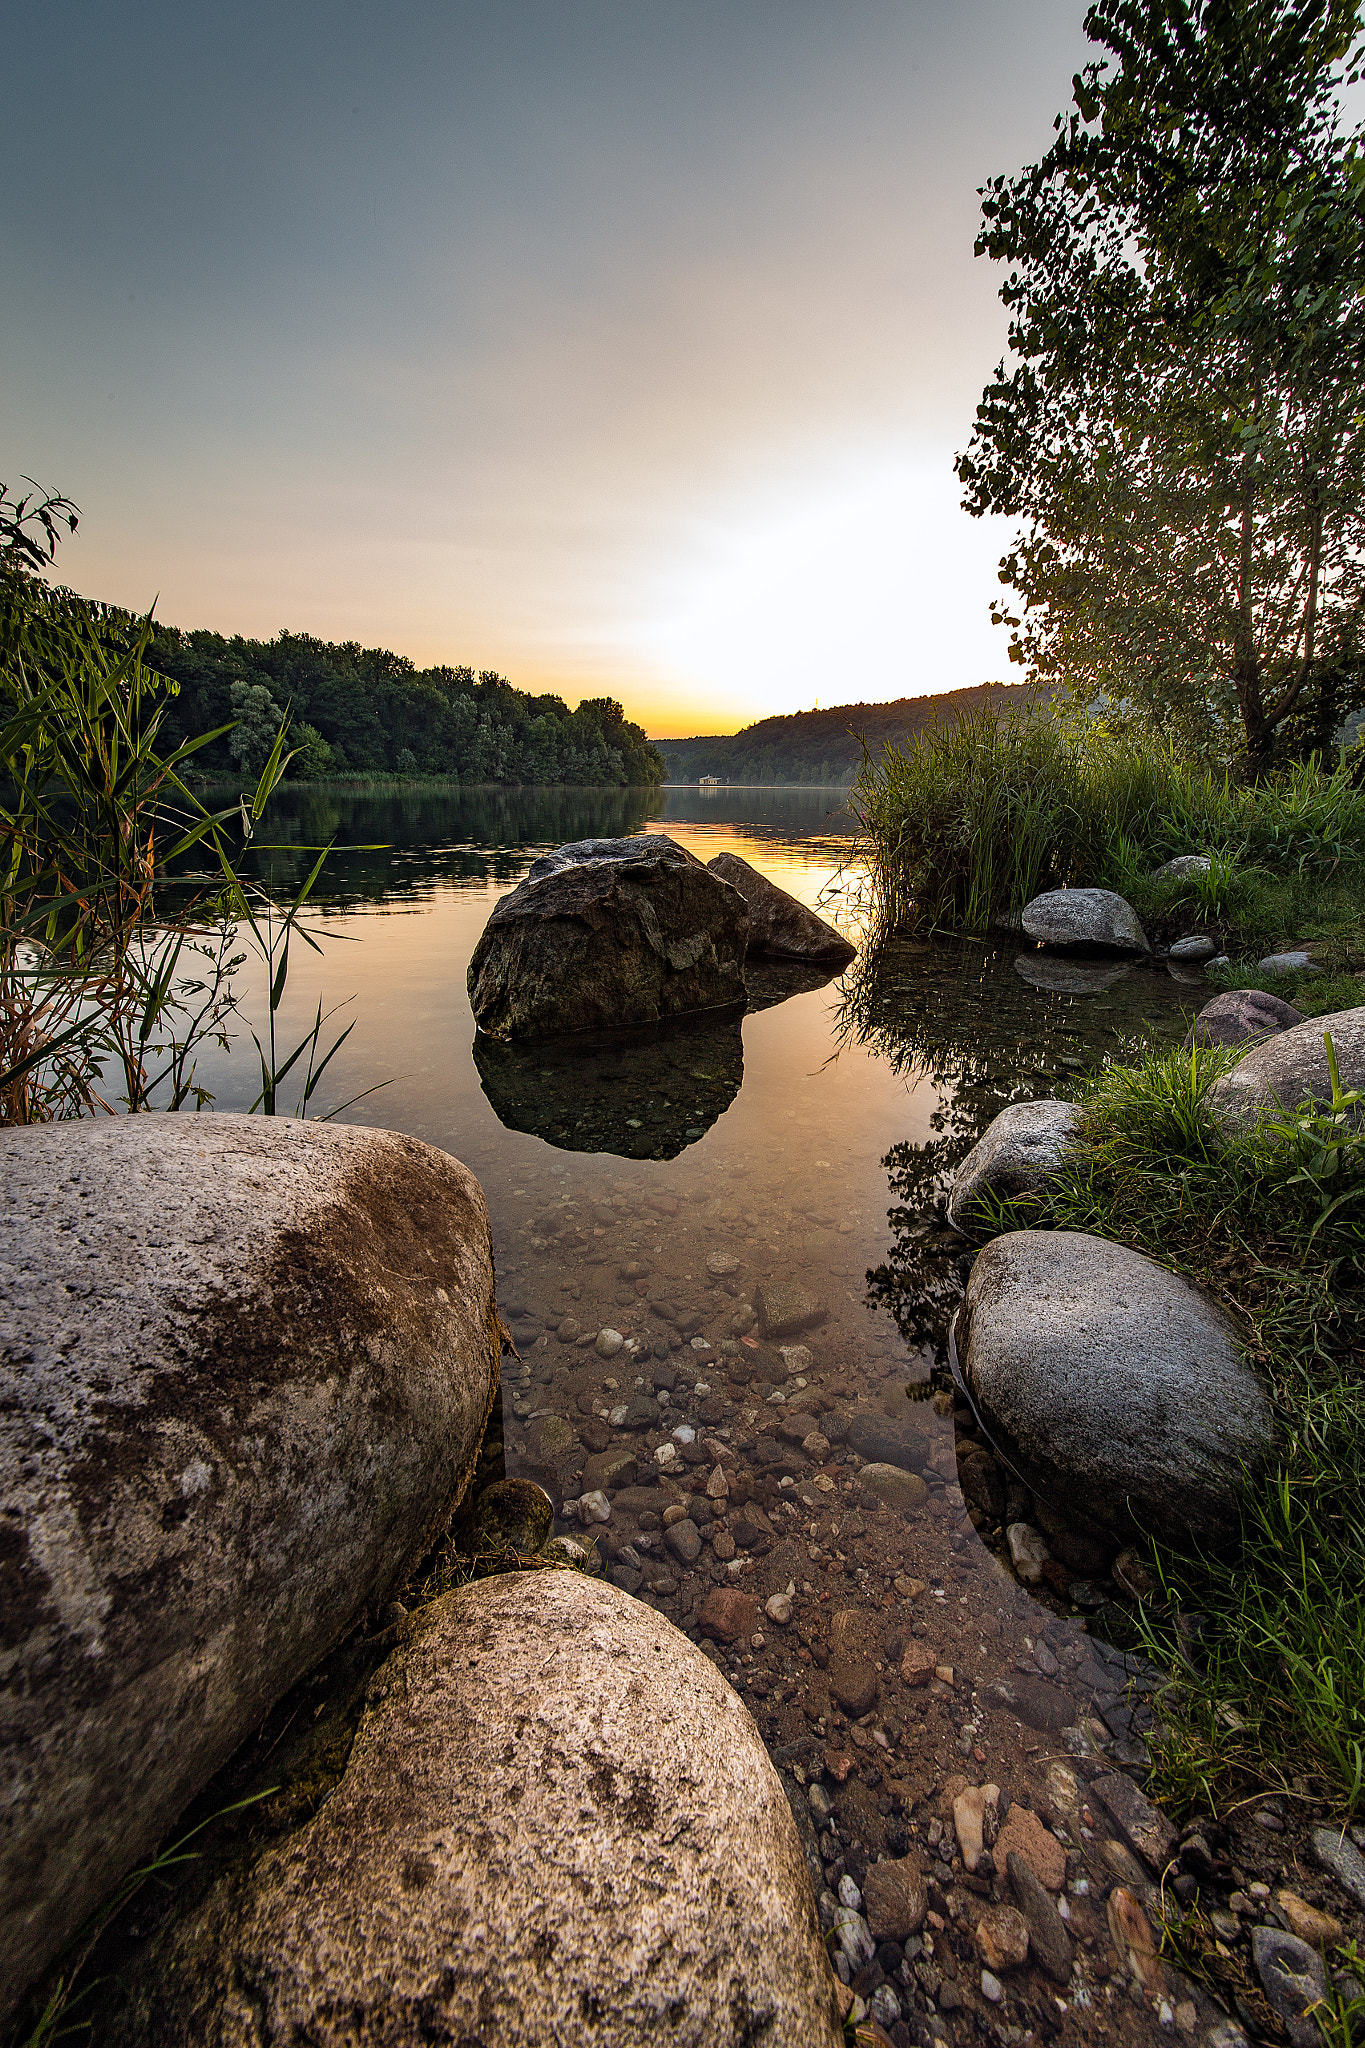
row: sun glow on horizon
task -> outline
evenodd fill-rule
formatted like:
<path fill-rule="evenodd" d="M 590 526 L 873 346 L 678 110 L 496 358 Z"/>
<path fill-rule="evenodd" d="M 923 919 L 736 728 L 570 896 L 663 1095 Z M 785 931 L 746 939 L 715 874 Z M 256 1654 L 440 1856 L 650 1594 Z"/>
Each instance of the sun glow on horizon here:
<path fill-rule="evenodd" d="M 669 562 L 648 564 L 640 576 L 645 600 L 623 628 L 614 654 L 656 674 L 634 685 L 632 714 L 660 738 L 733 731 L 765 717 L 814 707 L 936 693 L 1005 676 L 1004 635 L 988 621 L 1002 534 L 960 512 L 956 482 L 948 461 L 875 449 L 809 467 L 687 521 L 676 534 Z"/>

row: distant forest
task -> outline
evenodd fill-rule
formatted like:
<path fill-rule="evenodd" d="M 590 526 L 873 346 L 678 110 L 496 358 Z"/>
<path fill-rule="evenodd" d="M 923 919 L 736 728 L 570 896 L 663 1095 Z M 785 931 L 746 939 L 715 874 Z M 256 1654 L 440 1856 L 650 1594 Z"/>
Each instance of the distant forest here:
<path fill-rule="evenodd" d="M 610 786 L 655 786 L 663 776 L 662 757 L 612 698 L 585 699 L 572 713 L 556 695 L 529 696 L 494 671 L 444 666 L 421 670 L 397 653 L 282 632 L 269 642 L 158 626 L 146 656 L 147 664 L 181 685 L 167 712 L 166 733 L 181 740 L 236 720 L 236 729 L 196 757 L 202 771 L 253 776 L 264 761 L 286 708 L 291 716 L 291 743 L 299 750 L 289 772 L 292 780 L 335 776 L 442 776 L 474 784 Z"/>
<path fill-rule="evenodd" d="M 733 735 L 655 741 L 665 765 L 667 783 L 695 783 L 705 774 L 738 784 L 851 784 L 862 760 L 862 739 L 875 759 L 887 742 L 900 741 L 939 719 L 984 706 L 999 710 L 1021 703 L 1028 691 L 1025 685 L 985 684 L 937 695 L 906 698 L 887 703 L 860 703 L 767 718 Z"/>

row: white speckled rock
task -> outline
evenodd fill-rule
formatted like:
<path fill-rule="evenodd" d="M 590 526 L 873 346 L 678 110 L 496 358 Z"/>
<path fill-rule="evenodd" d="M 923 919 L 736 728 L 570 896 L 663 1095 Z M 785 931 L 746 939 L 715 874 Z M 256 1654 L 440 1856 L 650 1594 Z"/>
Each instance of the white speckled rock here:
<path fill-rule="evenodd" d="M 1126 1533 L 1134 1520 L 1156 1535 L 1216 1543 L 1235 1533 L 1242 1466 L 1257 1467 L 1271 1446 L 1271 1415 L 1262 1384 L 1242 1359 L 1229 1319 L 1195 1287 L 1135 1251 L 1083 1233 L 1025 1230 L 998 1237 L 976 1257 L 955 1331 L 960 1370 L 985 1427 L 1004 1457 L 1035 1492 L 1083 1520 Z"/>
<path fill-rule="evenodd" d="M 949 1220 L 957 1230 L 970 1231 L 970 1217 L 973 1204 L 986 1190 L 1001 1196 L 1017 1196 L 1040 1188 L 1059 1163 L 1081 1120 L 1081 1111 L 1075 1104 L 1050 1099 L 1011 1105 L 997 1115 L 957 1171 L 948 1205 Z"/>
<path fill-rule="evenodd" d="M 1161 865 L 1153 873 L 1152 880 L 1183 879 L 1210 873 L 1212 863 L 1208 856 L 1199 854 L 1186 854 L 1174 857 Z"/>
<path fill-rule="evenodd" d="M 520 2047 L 629 2048 L 664 2039 L 674 2048 L 735 2048 L 758 2040 L 835 2048 L 842 2037 L 800 1841 L 786 1799 L 748 1712 L 708 1660 L 661 1616 L 609 1586 L 561 1571 L 496 1577 L 451 1592 L 403 1625 L 399 1647 L 377 1676 L 342 1782 L 314 1818 L 244 1871 L 226 1876 L 140 1963 L 117 2041 L 127 2048 L 255 2048 L 263 2041 L 308 2041 L 315 2048 L 405 2048 L 418 2040 Z"/>
<path fill-rule="evenodd" d="M 266 1711 L 422 1553 L 466 1488 L 495 1389 L 500 1348 L 487 1213 L 478 1184 L 459 1162 L 425 1144 L 378 1130 L 220 1114 L 181 1113 L 9 1129 L 0 1140 L 0 1466 L 5 1570 L 0 1578 L 0 1948 L 10 2004 L 69 1934 L 147 1852 Z"/>
<path fill-rule="evenodd" d="M 1023 930 L 1034 939 L 1053 946 L 1097 946 L 1116 951 L 1137 954 L 1151 953 L 1151 946 L 1131 905 L 1115 892 L 1096 888 L 1077 888 L 1051 891 L 1033 899 L 1022 912 Z"/>
<path fill-rule="evenodd" d="M 1221 1123 L 1230 1128 L 1249 1128 L 1263 1111 L 1291 1110 L 1308 1099 L 1321 1106 L 1331 1102 L 1331 1080 L 1325 1039 L 1330 1034 L 1342 1084 L 1346 1090 L 1365 1088 L 1365 1010 L 1364 1006 L 1305 1020 L 1252 1047 L 1236 1066 L 1212 1085 L 1209 1103 Z"/>

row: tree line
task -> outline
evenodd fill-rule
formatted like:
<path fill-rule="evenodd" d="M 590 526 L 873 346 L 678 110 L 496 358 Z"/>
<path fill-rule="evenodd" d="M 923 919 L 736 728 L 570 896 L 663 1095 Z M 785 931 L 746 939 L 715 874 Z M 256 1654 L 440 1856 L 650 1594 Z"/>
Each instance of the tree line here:
<path fill-rule="evenodd" d="M 255 775 L 286 712 L 290 718 L 291 779 L 317 779 L 332 776 L 441 776 L 479 784 L 650 786 L 663 779 L 663 761 L 640 728 L 611 697 L 586 698 L 572 712 L 558 695 L 528 695 L 495 671 L 443 665 L 423 669 L 390 650 L 282 631 L 269 641 L 158 626 L 147 649 L 147 665 L 175 681 L 179 691 L 167 712 L 167 736 L 177 739 L 232 723 L 233 729 L 200 756 L 204 770 Z"/>

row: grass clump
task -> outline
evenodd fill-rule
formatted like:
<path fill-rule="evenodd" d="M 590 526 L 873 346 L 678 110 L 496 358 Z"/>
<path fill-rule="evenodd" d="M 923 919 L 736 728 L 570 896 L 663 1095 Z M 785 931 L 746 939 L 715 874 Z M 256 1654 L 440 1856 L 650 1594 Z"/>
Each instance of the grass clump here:
<path fill-rule="evenodd" d="M 1174 1532 L 1153 1532 L 1153 1554 L 1163 1595 L 1142 1613 L 1148 1650 L 1163 1659 L 1175 1682 L 1165 1703 L 1166 1733 L 1152 1748 L 1158 1777 L 1172 1806 L 1215 1800 L 1231 1779 L 1282 1786 L 1308 1772 L 1316 1793 L 1349 1812 L 1365 1802 L 1365 1357 L 1365 1093 L 1336 1089 L 1334 1103 L 1267 1117 L 1254 1130 L 1229 1136 L 1217 1125 L 1209 1089 L 1237 1056 L 1224 1049 L 1152 1052 L 1134 1065 L 1113 1067 L 1089 1084 L 1081 1145 L 1043 1193 L 999 1207 L 997 1225 L 1082 1230 L 1132 1247 L 1200 1283 L 1230 1313 L 1271 1392 L 1280 1431 L 1276 1454 L 1244 1495 L 1241 1548 L 1225 1557 L 1185 1549 Z"/>
<path fill-rule="evenodd" d="M 1236 784 L 1227 772 L 1189 764 L 1161 739 L 1117 733 L 1101 723 L 1083 724 L 1038 703 L 1017 716 L 970 713 L 865 759 L 850 802 L 861 823 L 877 918 L 886 929 L 977 932 L 1014 920 L 1033 895 L 1061 886 L 1107 886 L 1131 896 L 1139 910 L 1189 908 L 1220 925 L 1275 932 L 1312 911 L 1323 888 L 1337 879 L 1358 905 L 1365 832 L 1365 794 L 1346 758 L 1331 771 L 1314 762 L 1292 766 L 1257 784 Z M 1210 875 L 1152 884 L 1153 869 L 1185 852 L 1211 856 Z"/>

